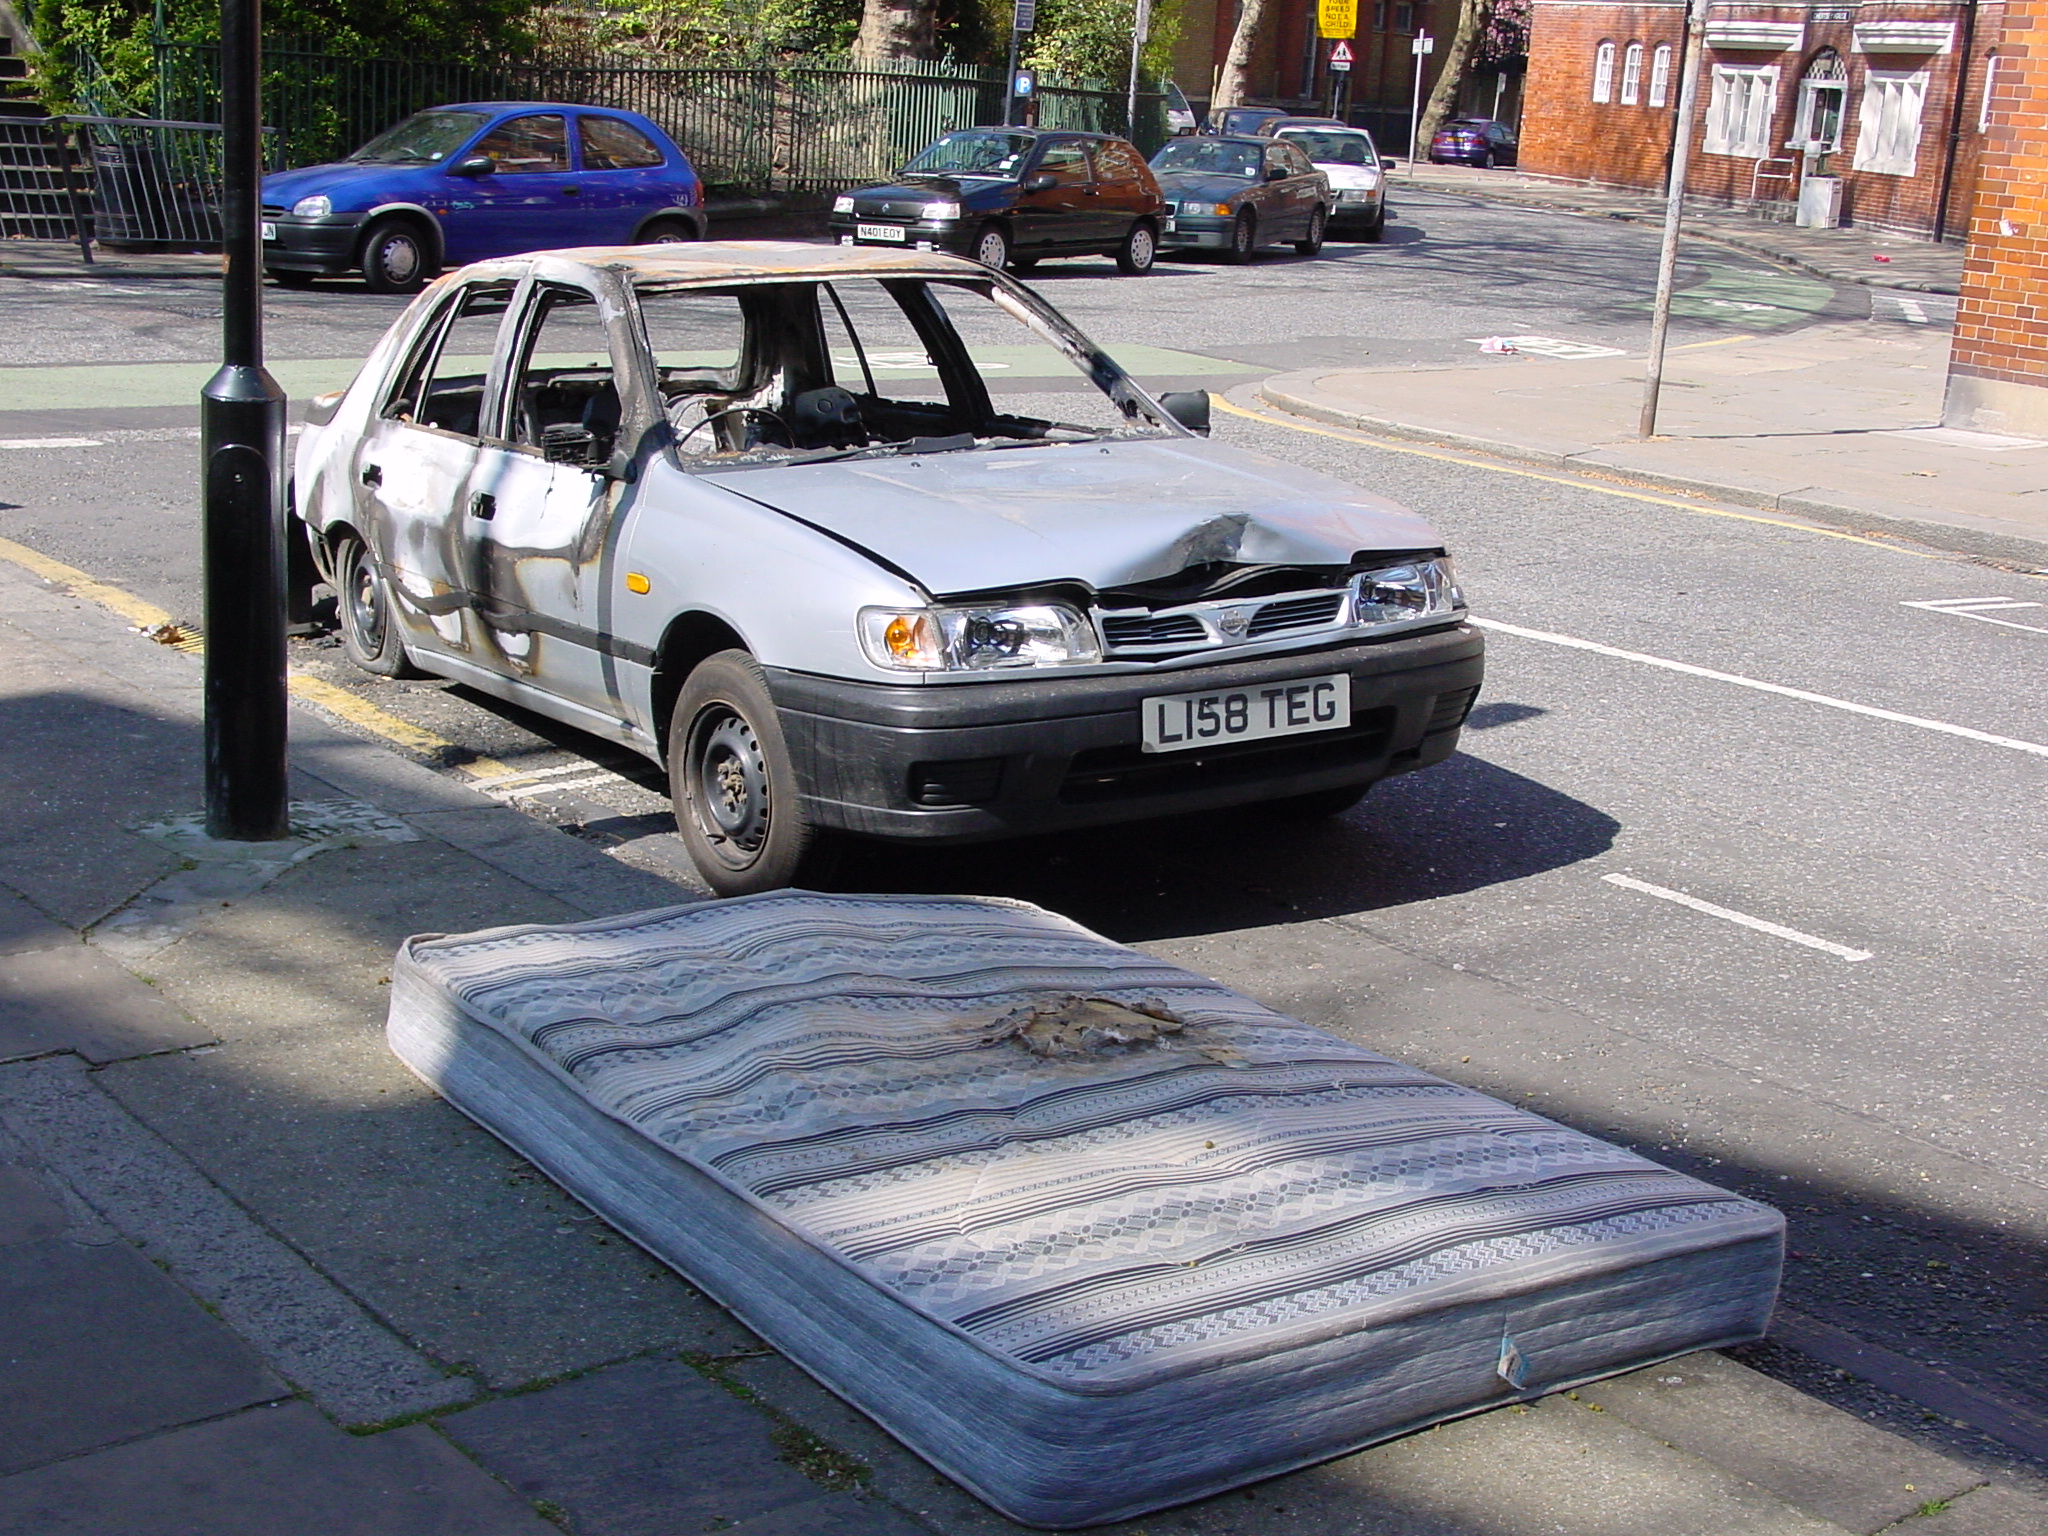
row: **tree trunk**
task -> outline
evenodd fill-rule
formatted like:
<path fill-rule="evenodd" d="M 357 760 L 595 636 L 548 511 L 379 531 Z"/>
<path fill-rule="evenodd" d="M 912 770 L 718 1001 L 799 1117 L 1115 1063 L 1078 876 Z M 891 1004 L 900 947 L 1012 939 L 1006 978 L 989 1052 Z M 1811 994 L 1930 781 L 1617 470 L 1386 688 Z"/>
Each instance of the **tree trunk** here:
<path fill-rule="evenodd" d="M 1452 113 L 1467 72 L 1467 67 L 1475 48 L 1491 22 L 1494 0 L 1462 0 L 1455 32 L 1443 59 L 1442 68 L 1423 111 L 1417 135 L 1421 155 L 1426 158 L 1428 147 L 1436 131 Z"/>
<path fill-rule="evenodd" d="M 1211 110 L 1221 107 L 1243 105 L 1250 92 L 1250 75 L 1271 7 L 1271 0 L 1245 0 L 1232 39 L 1211 104 Z"/>
<path fill-rule="evenodd" d="M 853 50 L 855 58 L 865 65 L 901 59 L 931 59 L 937 57 L 936 32 L 937 0 L 865 0 L 861 24 Z"/>

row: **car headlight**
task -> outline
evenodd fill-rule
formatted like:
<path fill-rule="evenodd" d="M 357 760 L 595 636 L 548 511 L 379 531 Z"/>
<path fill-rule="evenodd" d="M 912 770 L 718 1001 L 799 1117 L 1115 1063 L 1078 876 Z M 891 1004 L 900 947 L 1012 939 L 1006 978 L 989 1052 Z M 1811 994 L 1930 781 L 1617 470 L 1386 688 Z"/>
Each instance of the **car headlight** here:
<path fill-rule="evenodd" d="M 958 220 L 962 214 L 961 205 L 956 201 L 938 201 L 924 205 L 921 211 L 922 216 L 925 220 L 935 222 Z"/>
<path fill-rule="evenodd" d="M 1065 665 L 1101 661 L 1101 645 L 1090 622 L 1079 612 L 1061 604 L 1018 604 L 906 609 L 864 608 L 859 612 L 859 637 L 868 656 L 879 666 L 893 670 L 920 672 L 976 671 Z"/>
<path fill-rule="evenodd" d="M 293 205 L 291 212 L 294 217 L 313 219 L 329 217 L 333 211 L 331 200 L 327 195 L 316 195 L 300 199 Z"/>
<path fill-rule="evenodd" d="M 1468 607 L 1448 557 L 1438 557 L 1359 573 L 1351 579 L 1353 625 L 1367 627 L 1450 617 Z"/>
<path fill-rule="evenodd" d="M 1229 203 L 1213 203 L 1189 201 L 1181 203 L 1181 212 L 1186 215 L 1205 216 L 1230 216 L 1233 206 Z"/>
<path fill-rule="evenodd" d="M 854 211 L 855 203 L 854 197 L 849 194 L 842 194 L 835 197 L 832 207 L 832 212 L 836 214 L 850 213 Z"/>

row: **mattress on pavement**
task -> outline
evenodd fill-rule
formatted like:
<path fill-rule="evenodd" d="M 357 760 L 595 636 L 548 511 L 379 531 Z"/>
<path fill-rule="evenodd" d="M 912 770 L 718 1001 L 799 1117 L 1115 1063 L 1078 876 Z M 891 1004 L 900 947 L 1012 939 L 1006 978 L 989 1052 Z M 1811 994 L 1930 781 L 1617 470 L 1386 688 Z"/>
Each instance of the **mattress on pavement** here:
<path fill-rule="evenodd" d="M 1765 1331 L 1781 1268 L 1783 1220 L 1765 1207 L 1289 1018 L 1202 976 L 1113 943 L 1035 906 L 993 899 L 782 892 L 583 922 L 408 939 L 394 965 L 390 1045 L 427 1082 L 944 1472 L 1017 1521 L 1057 1528 L 1125 1518 L 1318 1460 L 1432 1422 Z"/>

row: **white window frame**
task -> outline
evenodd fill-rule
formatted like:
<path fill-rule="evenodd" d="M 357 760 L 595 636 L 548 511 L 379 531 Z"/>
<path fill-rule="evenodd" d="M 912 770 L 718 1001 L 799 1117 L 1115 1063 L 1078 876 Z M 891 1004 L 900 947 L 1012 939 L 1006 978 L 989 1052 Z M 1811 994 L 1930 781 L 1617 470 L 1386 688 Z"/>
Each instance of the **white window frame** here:
<path fill-rule="evenodd" d="M 1612 40 L 1603 40 L 1596 48 L 1592 80 L 1591 99 L 1593 103 L 1604 104 L 1612 100 L 1617 46 Z"/>
<path fill-rule="evenodd" d="M 1996 80 L 2002 56 L 1994 51 L 1986 56 L 1978 120 L 1978 132 L 1987 132 L 1989 128 Z"/>
<path fill-rule="evenodd" d="M 1619 96 L 1620 104 L 1636 105 L 1640 103 L 1645 46 L 1638 42 L 1630 42 L 1624 51 Z"/>
<path fill-rule="evenodd" d="M 1648 95 L 1648 105 L 1653 108 L 1665 108 L 1669 101 L 1669 89 L 1673 58 L 1673 50 L 1670 44 L 1658 44 L 1652 53 Z"/>
<path fill-rule="evenodd" d="M 1868 69 L 1864 83 L 1852 169 L 1861 172 L 1905 176 L 1915 175 L 1930 71 Z"/>
<path fill-rule="evenodd" d="M 1826 75 L 1815 73 L 1825 55 L 1816 55 L 1800 78 L 1793 134 L 1786 147 L 1803 151 L 1817 138 L 1813 131 L 1819 95 L 1823 92 L 1839 92 L 1841 98 L 1836 105 L 1834 133 L 1818 143 L 1821 150 L 1832 154 L 1840 149 L 1847 121 L 1847 96 L 1848 84 L 1846 68 L 1838 55 L 1833 56 L 1834 73 Z"/>
<path fill-rule="evenodd" d="M 1758 160 L 1771 157 L 1771 127 L 1778 105 L 1779 66 L 1734 65 L 1717 62 L 1712 67 L 1712 81 L 1702 149 L 1706 153 Z"/>

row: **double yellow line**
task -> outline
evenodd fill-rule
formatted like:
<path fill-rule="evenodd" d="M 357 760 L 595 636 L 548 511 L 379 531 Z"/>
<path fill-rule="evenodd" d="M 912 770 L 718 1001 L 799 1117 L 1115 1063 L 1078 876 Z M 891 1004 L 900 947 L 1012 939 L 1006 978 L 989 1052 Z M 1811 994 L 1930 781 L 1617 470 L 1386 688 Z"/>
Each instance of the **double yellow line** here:
<path fill-rule="evenodd" d="M 0 537 L 0 558 L 96 603 L 123 618 L 146 637 L 190 654 L 203 654 L 204 638 L 153 604 L 14 541 Z M 456 744 L 357 697 L 343 688 L 302 671 L 288 671 L 287 684 L 291 695 L 402 749 L 433 759 L 461 749 Z M 520 777 L 516 770 L 493 758 L 477 757 L 459 765 L 459 771 L 478 781 Z"/>

